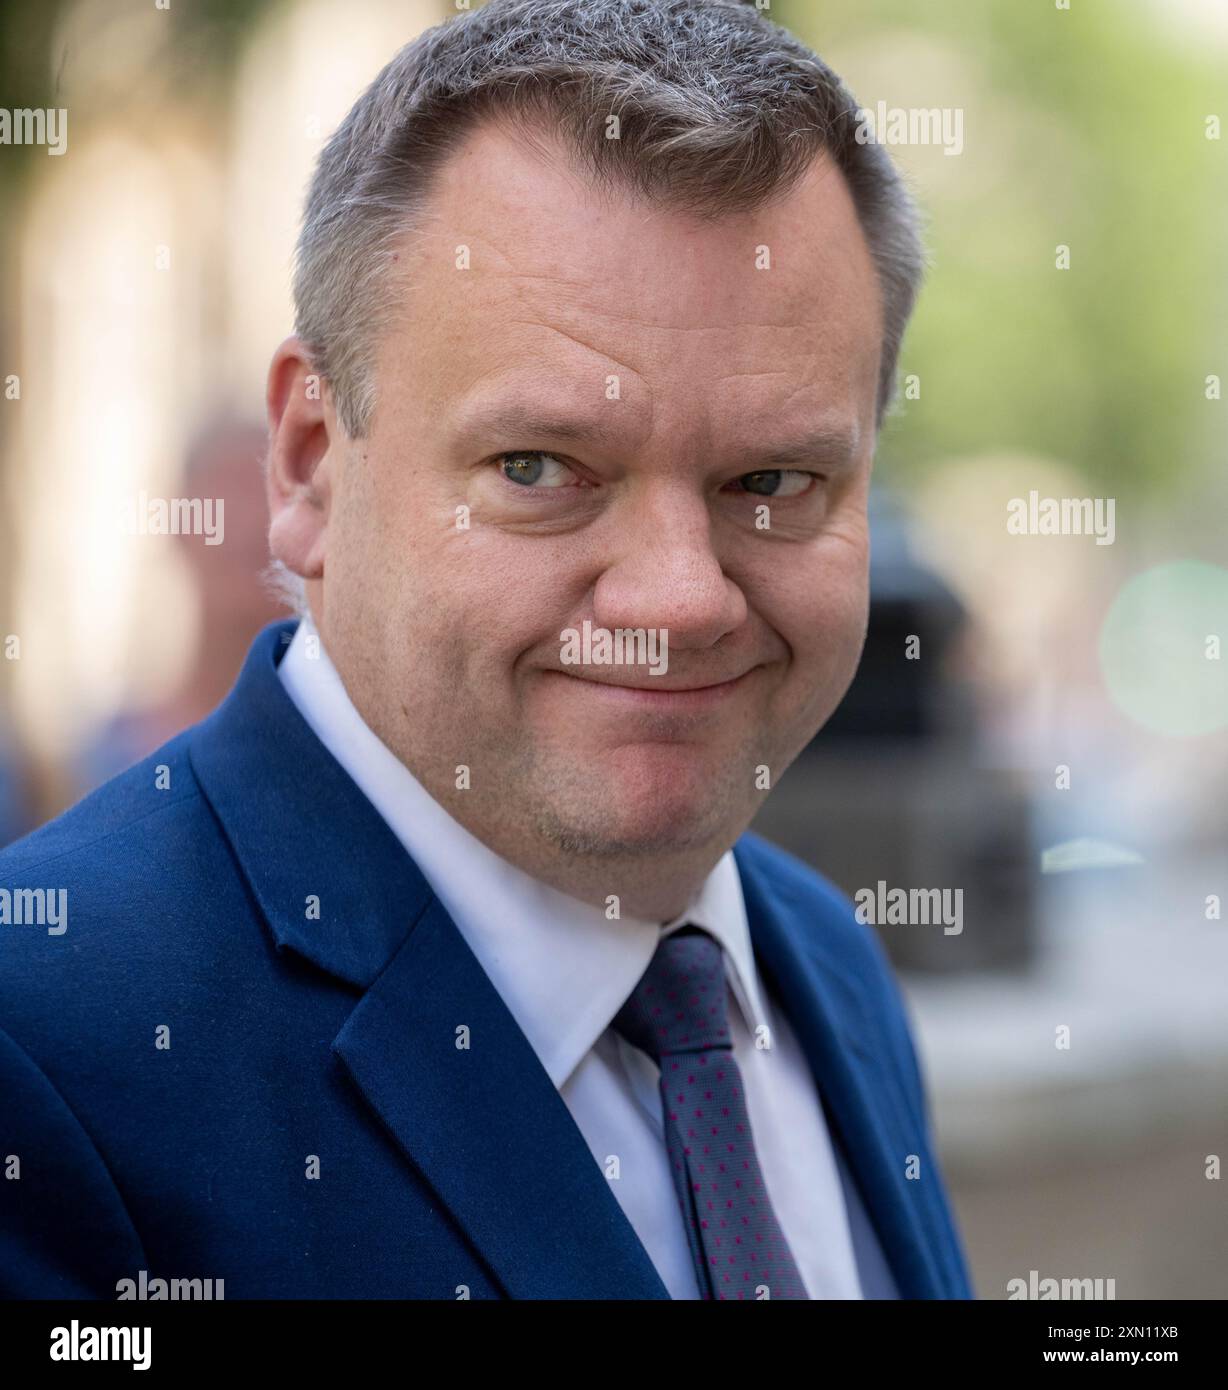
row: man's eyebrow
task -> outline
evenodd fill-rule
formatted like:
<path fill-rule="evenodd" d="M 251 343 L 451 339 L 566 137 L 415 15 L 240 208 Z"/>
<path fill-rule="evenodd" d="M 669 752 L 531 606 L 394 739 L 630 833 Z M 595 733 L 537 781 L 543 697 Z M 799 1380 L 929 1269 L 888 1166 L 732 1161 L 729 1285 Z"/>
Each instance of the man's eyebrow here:
<path fill-rule="evenodd" d="M 513 443 L 527 441 L 531 438 L 556 440 L 612 442 L 616 438 L 615 420 L 609 415 L 588 416 L 545 407 L 536 407 L 524 402 L 505 402 L 477 408 L 461 417 L 457 425 L 457 434 L 464 437 L 501 436 Z"/>
<path fill-rule="evenodd" d="M 475 409 L 458 421 L 457 434 L 466 438 L 500 436 L 511 444 L 528 444 L 530 440 L 593 441 L 611 445 L 627 442 L 618 433 L 615 415 L 585 415 L 518 402 L 503 402 Z M 808 463 L 823 464 L 835 469 L 850 467 L 858 454 L 861 433 L 856 425 L 831 424 L 820 426 L 788 441 L 744 447 L 722 445 L 719 453 L 742 466 L 744 472 L 769 471 Z"/>
<path fill-rule="evenodd" d="M 851 466 L 858 453 L 861 432 L 854 426 L 847 427 L 832 425 L 818 428 L 794 439 L 775 444 L 765 444 L 734 452 L 739 462 L 746 464 L 746 472 L 774 470 L 807 463 L 822 463 L 834 468 Z"/>

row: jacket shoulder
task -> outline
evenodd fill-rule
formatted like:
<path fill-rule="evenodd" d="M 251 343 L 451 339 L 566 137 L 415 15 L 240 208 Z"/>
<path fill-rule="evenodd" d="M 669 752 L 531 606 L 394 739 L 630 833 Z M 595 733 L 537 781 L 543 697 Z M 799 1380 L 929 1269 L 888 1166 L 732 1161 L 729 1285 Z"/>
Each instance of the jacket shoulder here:
<path fill-rule="evenodd" d="M 98 1042 L 122 1011 L 136 1007 L 156 978 L 187 975 L 206 935 L 193 929 L 211 892 L 217 893 L 226 861 L 225 843 L 189 764 L 184 733 L 94 791 L 56 818 L 0 852 L 0 1025 L 41 1064 L 53 1065 L 55 1056 Z"/>
<path fill-rule="evenodd" d="M 32 871 L 53 866 L 60 877 L 86 875 L 104 863 L 110 872 L 122 871 L 122 863 L 115 860 L 116 841 L 138 830 L 142 836 L 157 836 L 184 802 L 200 800 L 201 793 L 187 756 L 188 730 L 180 734 L 137 763 L 107 781 L 53 819 L 0 850 L 0 887 Z"/>

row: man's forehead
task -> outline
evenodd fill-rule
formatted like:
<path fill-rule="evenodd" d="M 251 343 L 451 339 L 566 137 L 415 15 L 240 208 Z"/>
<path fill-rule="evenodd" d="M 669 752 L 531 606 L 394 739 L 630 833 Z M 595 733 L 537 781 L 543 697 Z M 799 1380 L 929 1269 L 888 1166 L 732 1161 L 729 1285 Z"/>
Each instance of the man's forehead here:
<path fill-rule="evenodd" d="M 826 154 L 820 154 L 792 189 L 753 209 L 737 208 L 704 217 L 673 208 L 632 188 L 596 181 L 576 160 L 559 136 L 519 132 L 505 123 L 485 121 L 468 134 L 438 172 L 421 224 L 433 265 L 446 272 L 456 268 L 452 257 L 440 258 L 439 250 L 467 249 L 465 273 L 497 280 L 506 288 L 619 302 L 643 289 L 660 312 L 640 318 L 665 324 L 683 290 L 693 311 L 716 315 L 751 296 L 769 312 L 777 308 L 785 320 L 802 297 L 876 296 L 876 274 L 844 176 Z M 661 300 L 662 277 L 677 285 L 678 295 Z"/>
<path fill-rule="evenodd" d="M 561 152 L 528 145 L 500 127 L 488 126 L 470 136 L 442 171 L 406 273 L 404 351 L 421 359 L 445 348 L 451 364 L 435 404 L 460 407 L 476 382 L 493 380 L 518 367 L 542 375 L 554 371 L 569 384 L 618 374 L 623 392 L 671 390 L 688 380 L 704 391 L 719 389 L 731 409 L 774 410 L 780 405 L 839 405 L 865 422 L 872 411 L 881 334 L 877 277 L 843 178 L 831 164 L 817 162 L 791 193 L 770 206 L 705 220 L 671 210 L 630 193 L 595 185 Z"/>

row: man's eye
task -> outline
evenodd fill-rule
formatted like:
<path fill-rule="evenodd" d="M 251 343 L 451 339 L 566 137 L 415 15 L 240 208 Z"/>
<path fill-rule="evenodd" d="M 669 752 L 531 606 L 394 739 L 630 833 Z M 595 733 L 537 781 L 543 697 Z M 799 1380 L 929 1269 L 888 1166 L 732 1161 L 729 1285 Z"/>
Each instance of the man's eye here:
<path fill-rule="evenodd" d="M 552 488 L 567 485 L 574 480 L 575 474 L 552 455 L 539 451 L 520 451 L 501 455 L 499 462 L 503 476 L 511 482 L 527 487 L 536 486 Z"/>
<path fill-rule="evenodd" d="M 811 483 L 818 476 L 809 472 L 787 469 L 758 471 L 744 475 L 736 480 L 745 491 L 759 495 L 779 497 L 797 496 L 807 491 Z"/>

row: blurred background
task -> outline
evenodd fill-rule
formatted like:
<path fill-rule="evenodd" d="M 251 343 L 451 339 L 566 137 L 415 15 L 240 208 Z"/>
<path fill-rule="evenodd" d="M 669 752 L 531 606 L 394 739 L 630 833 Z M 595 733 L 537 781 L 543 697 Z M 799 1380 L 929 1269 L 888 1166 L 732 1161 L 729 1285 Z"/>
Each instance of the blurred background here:
<path fill-rule="evenodd" d="M 798 0 L 775 0 L 765 12 L 812 44 L 870 109 L 945 111 L 960 141 L 892 145 L 927 215 L 932 267 L 902 355 L 903 394 L 879 442 L 873 515 L 873 610 L 865 662 L 844 706 L 768 799 L 755 827 L 819 867 L 848 892 L 935 889 L 961 893 L 960 930 L 922 921 L 874 924 L 897 966 L 916 1028 L 939 1144 L 981 1298 L 1005 1298 L 1009 1278 L 1114 1278 L 1117 1298 L 1228 1297 L 1228 1188 L 1211 1161 L 1228 1153 L 1228 689 L 1228 405 L 1228 160 L 1228 2 L 1218 0 Z M 0 107 L 68 109 L 67 149 L 0 143 L 0 844 L 48 818 L 215 706 L 229 687 L 255 630 L 284 612 L 261 584 L 267 530 L 260 471 L 266 363 L 291 326 L 289 262 L 305 183 L 326 137 L 396 47 L 459 8 L 441 0 L 11 0 L 0 4 Z M 1114 539 L 1008 532 L 1009 504 L 1036 498 L 1114 500 Z M 225 499 L 225 540 L 157 533 L 155 498 Z"/>

